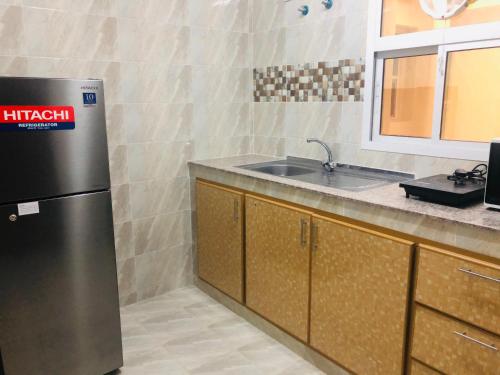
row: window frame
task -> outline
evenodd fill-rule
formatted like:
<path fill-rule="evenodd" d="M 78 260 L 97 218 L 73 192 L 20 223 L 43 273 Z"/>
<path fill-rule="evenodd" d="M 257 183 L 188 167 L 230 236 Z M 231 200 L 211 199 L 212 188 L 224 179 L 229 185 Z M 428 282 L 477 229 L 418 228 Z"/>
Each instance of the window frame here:
<path fill-rule="evenodd" d="M 485 161 L 488 160 L 489 148 L 489 143 L 460 141 L 440 140 L 441 132 L 448 52 L 456 51 L 500 47 L 500 22 L 495 22 L 447 28 L 390 36 L 381 36 L 383 11 L 383 0 L 374 0 L 369 2 L 365 80 L 365 90 L 362 141 L 362 149 L 438 157 Z M 385 136 L 380 134 L 381 123 L 384 58 L 408 57 L 429 54 L 437 54 L 436 79 L 432 132 L 432 138 L 418 138 L 395 136 Z"/>

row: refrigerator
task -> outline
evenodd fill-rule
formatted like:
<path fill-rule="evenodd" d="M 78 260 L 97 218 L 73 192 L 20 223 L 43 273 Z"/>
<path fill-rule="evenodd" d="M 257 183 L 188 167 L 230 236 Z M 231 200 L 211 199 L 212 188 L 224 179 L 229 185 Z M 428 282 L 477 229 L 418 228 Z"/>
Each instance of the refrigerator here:
<path fill-rule="evenodd" d="M 102 80 L 80 80 L 1 77 L 0 85 L 0 375 L 102 375 L 120 367 L 123 363 L 115 250 L 110 185 L 103 87 Z"/>

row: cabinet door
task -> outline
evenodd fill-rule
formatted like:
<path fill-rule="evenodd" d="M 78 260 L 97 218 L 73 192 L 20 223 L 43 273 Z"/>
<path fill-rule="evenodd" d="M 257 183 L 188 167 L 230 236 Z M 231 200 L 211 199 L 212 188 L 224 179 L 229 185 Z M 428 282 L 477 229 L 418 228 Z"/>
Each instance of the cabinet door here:
<path fill-rule="evenodd" d="M 310 269 L 310 243 L 309 239 L 310 213 L 281 204 L 251 196 L 247 196 L 246 217 L 246 276 L 247 306 L 289 333 L 302 340 L 307 342 L 308 332 L 308 316 Z"/>
<path fill-rule="evenodd" d="M 337 221 L 319 217 L 313 217 L 312 229 L 311 320 L 310 345 L 357 374 L 401 374 L 403 370 L 403 360 L 405 344 L 410 266 L 413 244 L 405 241 Z"/>
<path fill-rule="evenodd" d="M 198 276 L 205 281 L 238 301 L 243 302 L 243 219 L 244 195 L 239 192 L 197 181 L 196 191 L 197 213 L 197 234 Z"/>

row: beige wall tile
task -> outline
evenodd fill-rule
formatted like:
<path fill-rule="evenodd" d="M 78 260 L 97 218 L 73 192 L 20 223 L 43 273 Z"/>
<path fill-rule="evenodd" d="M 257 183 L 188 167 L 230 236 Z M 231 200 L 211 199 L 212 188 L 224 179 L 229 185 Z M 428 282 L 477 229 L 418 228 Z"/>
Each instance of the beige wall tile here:
<path fill-rule="evenodd" d="M 120 301 L 120 305 L 126 305 L 134 302 L 137 300 L 136 285 L 136 277 L 135 258 L 131 258 L 123 260 L 117 262 L 117 270 L 119 293 Z"/>
<path fill-rule="evenodd" d="M 285 3 L 281 1 L 255 0 L 253 1 L 252 18 L 252 27 L 251 31 L 255 33 L 262 32 L 266 32 L 274 29 L 278 29 L 284 26 L 285 15 L 284 12 Z"/>
<path fill-rule="evenodd" d="M 122 145 L 126 144 L 127 138 L 125 124 L 126 117 L 125 116 L 125 106 L 121 104 L 107 104 L 106 119 L 108 144 L 108 146 Z"/>
<path fill-rule="evenodd" d="M 169 247 L 180 245 L 189 240 L 190 234 L 189 228 L 190 222 L 190 211 L 183 211 L 166 214 L 157 215 L 142 219 L 138 219 L 133 221 L 135 247 L 136 255 L 142 254 L 148 252 L 164 250 Z"/>
<path fill-rule="evenodd" d="M 133 258 L 135 254 L 133 236 L 133 229 L 131 220 L 126 222 L 118 223 L 114 225 L 115 237 L 116 255 L 117 261 L 122 261 L 126 259 Z"/>
<path fill-rule="evenodd" d="M 24 24 L 23 9 L 16 6 L 10 6 L 0 5 L 0 50 L 2 54 L 9 55 L 22 55 L 26 53 L 26 42 Z"/>
<path fill-rule="evenodd" d="M 285 27 L 278 29 L 274 29 L 268 32 L 258 32 L 253 35 L 253 61 L 254 67 L 263 67 L 281 65 L 286 63 L 285 47 L 287 34 Z"/>
<path fill-rule="evenodd" d="M 272 156 L 285 156 L 286 152 L 285 149 L 285 145 L 286 139 L 284 138 L 272 137 L 268 137 L 254 136 L 254 152 L 257 154 Z"/>
<path fill-rule="evenodd" d="M 261 137 L 273 137 L 277 138 L 285 136 L 284 130 L 285 130 L 285 112 L 288 104 L 282 103 L 255 103 L 253 107 L 254 109 L 254 123 L 255 127 L 253 135 Z"/>
<path fill-rule="evenodd" d="M 189 244 L 175 246 L 161 251 L 150 252 L 136 257 L 136 273 L 138 298 L 143 299 L 153 297 L 182 286 L 192 282 L 192 268 L 191 245 Z"/>
<path fill-rule="evenodd" d="M 132 15 L 136 15 L 138 11 L 142 13 L 148 22 L 161 24 L 184 25 L 189 25 L 189 1 L 183 0 L 171 0 L 167 1 L 161 0 L 146 0 L 142 7 L 135 6 L 128 12 Z M 133 3 L 135 0 L 125 0 Z M 129 8 L 133 6 L 129 6 Z"/>
<path fill-rule="evenodd" d="M 126 221 L 130 220 L 131 217 L 130 212 L 130 206 L 129 185 L 126 184 L 124 185 L 113 186 L 111 190 L 112 196 L 113 217 L 116 224 Z"/>
<path fill-rule="evenodd" d="M 189 209 L 189 193 L 188 178 L 184 177 L 180 177 L 172 180 L 152 180 L 140 183 L 134 183 L 130 185 L 132 219 L 138 219 L 156 215 L 182 211 Z"/>
<path fill-rule="evenodd" d="M 127 150 L 127 146 L 123 145 L 119 145 L 117 146 L 111 146 L 109 149 L 109 157 L 110 169 L 111 185 L 113 186 L 125 184 L 128 182 L 128 173 Z"/>

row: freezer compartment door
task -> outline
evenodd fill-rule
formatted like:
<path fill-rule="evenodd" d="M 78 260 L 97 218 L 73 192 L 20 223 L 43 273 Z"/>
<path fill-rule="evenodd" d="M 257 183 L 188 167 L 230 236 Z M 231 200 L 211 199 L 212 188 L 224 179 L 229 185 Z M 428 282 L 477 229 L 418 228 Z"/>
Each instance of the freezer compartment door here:
<path fill-rule="evenodd" d="M 48 200 L 39 202 L 39 214 L 19 216 L 17 204 L 0 206 L 0 348 L 6 375 L 68 375 L 101 375 L 119 367 L 123 364 L 115 252 L 110 192 L 103 192 Z"/>
<path fill-rule="evenodd" d="M 84 81 L 59 79 L 11 78 L 1 77 L 0 85 L 0 204 L 35 199 L 40 199 L 79 193 L 109 189 L 110 183 L 105 118 L 103 86 L 101 80 L 88 80 Z M 63 120 L 53 130 L 23 130 L 22 126 L 28 124 L 28 119 L 35 122 L 42 118 L 61 117 L 59 112 L 43 111 L 58 107 L 72 107 L 74 111 L 74 130 Z M 38 108 L 35 115 L 32 108 Z"/>

